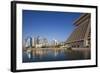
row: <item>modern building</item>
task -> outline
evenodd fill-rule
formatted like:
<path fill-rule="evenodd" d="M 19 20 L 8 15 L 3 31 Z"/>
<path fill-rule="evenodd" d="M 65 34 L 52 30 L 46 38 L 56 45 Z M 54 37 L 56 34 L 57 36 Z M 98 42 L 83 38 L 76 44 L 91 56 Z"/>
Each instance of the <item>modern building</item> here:
<path fill-rule="evenodd" d="M 57 46 L 59 44 L 58 40 L 53 39 L 50 44 L 52 46 Z"/>
<path fill-rule="evenodd" d="M 32 46 L 32 38 L 31 37 L 27 37 L 25 40 L 25 47 L 27 48 L 31 48 Z"/>
<path fill-rule="evenodd" d="M 66 42 L 66 45 L 69 45 L 70 47 L 79 48 L 90 47 L 91 45 L 91 14 L 87 13 L 83 13 L 79 18 L 75 20 L 74 24 L 75 28 L 74 30 L 69 37 Z"/>
<path fill-rule="evenodd" d="M 35 37 L 32 37 L 32 47 L 35 47 L 35 43 L 36 45 L 35 41 Z"/>
<path fill-rule="evenodd" d="M 31 44 L 32 42 L 32 47 L 35 48 L 47 47 L 48 45 L 48 40 L 45 38 L 38 36 L 34 37 L 32 37 L 32 41 Z M 29 41 L 29 43 L 30 43 L 30 42 Z"/>

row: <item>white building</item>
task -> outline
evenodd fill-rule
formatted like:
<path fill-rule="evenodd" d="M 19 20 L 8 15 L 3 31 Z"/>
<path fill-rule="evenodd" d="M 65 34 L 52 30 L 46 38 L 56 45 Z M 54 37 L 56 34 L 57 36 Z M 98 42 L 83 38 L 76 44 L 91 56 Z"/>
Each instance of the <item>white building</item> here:
<path fill-rule="evenodd" d="M 41 47 L 48 46 L 48 40 L 45 38 L 43 38 L 39 36 L 35 37 L 32 37 L 32 47 L 38 48 Z"/>
<path fill-rule="evenodd" d="M 32 47 L 32 39 L 33 38 L 29 37 L 25 39 L 25 46 L 26 48 L 31 47 Z"/>

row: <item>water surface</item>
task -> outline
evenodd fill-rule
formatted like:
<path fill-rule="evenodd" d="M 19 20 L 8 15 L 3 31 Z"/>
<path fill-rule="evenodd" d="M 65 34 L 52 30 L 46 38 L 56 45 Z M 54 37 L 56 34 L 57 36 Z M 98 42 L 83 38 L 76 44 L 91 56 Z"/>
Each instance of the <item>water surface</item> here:
<path fill-rule="evenodd" d="M 60 61 L 67 60 L 65 61 L 70 60 L 81 60 L 90 59 L 90 51 L 83 51 L 73 50 L 59 49 L 52 49 L 48 48 L 50 49 L 43 48 L 41 49 L 34 49 L 31 51 L 23 51 L 23 56 L 22 54 L 23 58 L 23 61 L 24 63 L 29 62 L 37 62 L 50 61 Z"/>

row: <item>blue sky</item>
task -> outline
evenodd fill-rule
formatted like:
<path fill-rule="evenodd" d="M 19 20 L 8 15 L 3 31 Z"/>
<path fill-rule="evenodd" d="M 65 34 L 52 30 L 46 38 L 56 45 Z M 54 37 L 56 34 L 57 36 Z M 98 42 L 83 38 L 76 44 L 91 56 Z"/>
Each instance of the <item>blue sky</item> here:
<path fill-rule="evenodd" d="M 61 12 L 45 11 L 41 11 L 27 10 L 23 10 L 23 16 L 22 20 L 23 18 L 23 23 L 21 24 L 23 24 L 22 28 L 23 38 L 25 38 L 29 36 L 34 36 L 32 37 L 36 36 L 40 35 L 39 36 L 47 38 L 49 40 L 55 39 L 60 41 L 64 41 L 67 40 L 67 39 L 70 35 L 74 29 L 75 27 L 73 24 L 74 20 L 78 18 L 81 14 L 82 13 L 77 13 L 73 12 L 75 13 L 69 12 Z"/>

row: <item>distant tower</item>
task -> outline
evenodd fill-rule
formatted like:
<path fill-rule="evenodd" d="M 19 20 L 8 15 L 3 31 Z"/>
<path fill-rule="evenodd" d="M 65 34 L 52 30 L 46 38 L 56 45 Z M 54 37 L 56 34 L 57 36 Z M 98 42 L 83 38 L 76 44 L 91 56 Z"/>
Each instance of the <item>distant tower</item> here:
<path fill-rule="evenodd" d="M 39 44 L 40 38 L 40 36 L 37 36 L 37 44 Z"/>
<path fill-rule="evenodd" d="M 47 46 L 48 42 L 49 41 L 45 38 L 43 38 L 44 47 L 45 46 Z"/>
<path fill-rule="evenodd" d="M 32 48 L 32 37 L 30 37 L 30 48 Z"/>
<path fill-rule="evenodd" d="M 29 37 L 25 39 L 25 47 L 28 48 L 32 47 L 32 39 L 33 38 Z"/>
<path fill-rule="evenodd" d="M 35 39 L 36 38 L 32 37 L 32 47 L 35 47 Z"/>

